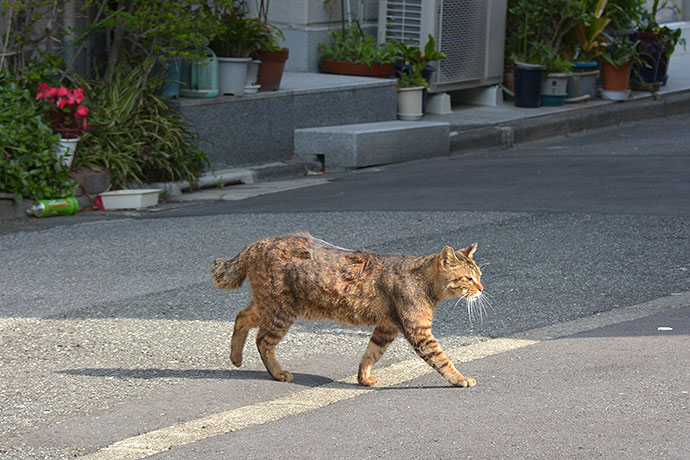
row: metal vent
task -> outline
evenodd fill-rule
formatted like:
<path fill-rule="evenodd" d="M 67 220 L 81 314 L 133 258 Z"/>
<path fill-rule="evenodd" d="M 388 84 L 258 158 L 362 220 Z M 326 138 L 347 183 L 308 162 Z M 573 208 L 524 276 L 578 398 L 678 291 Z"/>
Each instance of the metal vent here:
<path fill-rule="evenodd" d="M 418 44 L 422 31 L 422 0 L 391 0 L 386 3 L 386 25 L 387 29 L 386 34 L 387 38 L 392 39 L 411 44 Z"/>
<path fill-rule="evenodd" d="M 438 23 L 435 35 L 438 49 L 446 54 L 446 58 L 436 63 L 437 71 L 432 76 L 433 84 L 442 84 L 452 82 L 478 80 L 483 77 L 485 69 L 486 52 L 487 12 L 488 7 L 486 0 L 445 0 L 438 3 Z"/>

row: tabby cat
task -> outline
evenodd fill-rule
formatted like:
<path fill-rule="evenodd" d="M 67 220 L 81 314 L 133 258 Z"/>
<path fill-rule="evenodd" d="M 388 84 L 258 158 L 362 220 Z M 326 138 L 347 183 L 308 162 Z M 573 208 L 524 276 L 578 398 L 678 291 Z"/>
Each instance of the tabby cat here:
<path fill-rule="evenodd" d="M 358 380 L 361 385 L 374 386 L 377 379 L 371 375 L 371 369 L 398 334 L 402 333 L 421 358 L 453 385 L 463 387 L 475 386 L 475 380 L 459 373 L 443 351 L 431 332 L 434 310 L 439 301 L 450 298 L 476 299 L 482 294 L 481 271 L 472 258 L 476 245 L 457 251 L 447 245 L 440 253 L 420 257 L 375 254 L 364 250 L 347 250 L 329 244 L 306 233 L 300 233 L 262 239 L 248 245 L 232 260 L 216 259 L 213 265 L 212 277 L 215 287 L 230 290 L 239 288 L 248 276 L 253 297 L 248 307 L 237 314 L 231 342 L 231 362 L 238 367 L 242 364 L 242 352 L 249 330 L 259 326 L 256 342 L 262 360 L 269 374 L 278 381 L 292 381 L 292 375 L 281 367 L 275 357 L 275 348 L 298 316 L 308 320 L 327 319 L 357 326 L 376 326 L 359 366 Z"/>

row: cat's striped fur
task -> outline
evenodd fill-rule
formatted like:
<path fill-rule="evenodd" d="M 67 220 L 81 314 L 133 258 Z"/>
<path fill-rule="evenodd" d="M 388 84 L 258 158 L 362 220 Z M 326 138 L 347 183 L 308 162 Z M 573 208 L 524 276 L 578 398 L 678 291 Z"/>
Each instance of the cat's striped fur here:
<path fill-rule="evenodd" d="M 456 251 L 447 246 L 440 253 L 419 257 L 399 255 L 382 255 L 360 250 L 351 251 L 334 246 L 303 233 L 272 238 L 262 239 L 250 244 L 231 260 L 218 259 L 214 262 L 212 276 L 215 286 L 222 289 L 237 289 L 248 276 L 253 298 L 248 307 L 237 314 L 231 344 L 231 360 L 236 367 L 241 365 L 243 347 L 250 329 L 259 327 L 256 342 L 263 362 L 272 378 L 283 381 L 292 381 L 290 372 L 283 370 L 275 357 L 275 348 L 298 316 L 310 320 L 327 319 L 358 326 L 376 326 L 359 367 L 358 378 L 360 384 L 367 386 L 376 385 L 376 378 L 371 375 L 371 369 L 400 332 L 425 361 L 453 385 L 465 387 L 475 385 L 475 379 L 459 374 L 430 331 L 435 307 L 442 299 L 462 297 L 474 298 L 482 294 L 481 272 L 472 257 L 477 245 Z"/>

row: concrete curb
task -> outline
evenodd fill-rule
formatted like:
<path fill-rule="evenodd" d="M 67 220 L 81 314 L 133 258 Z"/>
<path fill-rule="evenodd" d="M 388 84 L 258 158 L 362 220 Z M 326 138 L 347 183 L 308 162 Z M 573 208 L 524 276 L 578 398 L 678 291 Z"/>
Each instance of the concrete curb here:
<path fill-rule="evenodd" d="M 690 90 L 657 95 L 619 103 L 611 103 L 564 112 L 547 114 L 505 122 L 501 122 L 477 128 L 465 129 L 451 125 L 450 150 L 453 156 L 467 151 L 497 147 L 510 147 L 517 144 L 573 134 L 590 130 L 609 127 L 629 122 L 666 117 L 690 112 Z"/>
<path fill-rule="evenodd" d="M 179 196 L 183 193 L 195 189 L 201 189 L 218 188 L 230 185 L 247 184 L 263 181 L 273 181 L 303 177 L 311 171 L 321 171 L 322 167 L 319 163 L 311 162 L 277 162 L 268 164 L 239 168 L 225 169 L 210 172 L 203 176 L 192 186 L 188 181 L 172 182 L 162 182 L 149 184 L 153 187 L 162 189 L 172 198 Z"/>

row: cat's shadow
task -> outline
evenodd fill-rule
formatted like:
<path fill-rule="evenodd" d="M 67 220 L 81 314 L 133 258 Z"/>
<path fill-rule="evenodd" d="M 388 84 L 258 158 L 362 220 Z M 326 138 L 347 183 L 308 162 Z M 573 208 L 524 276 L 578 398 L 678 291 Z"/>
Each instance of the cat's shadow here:
<path fill-rule="evenodd" d="M 123 368 L 81 368 L 57 371 L 58 374 L 91 377 L 111 377 L 127 379 L 139 379 L 148 380 L 172 378 L 177 379 L 184 379 L 239 380 L 261 380 L 275 382 L 265 370 L 206 369 L 176 369 L 142 368 L 131 369 Z M 293 373 L 293 383 L 298 385 L 311 387 L 324 385 L 334 382 L 331 378 L 316 375 L 300 373 Z"/>
<path fill-rule="evenodd" d="M 180 379 L 245 380 L 254 380 L 272 382 L 277 382 L 271 378 L 265 370 L 217 369 L 176 369 L 142 368 L 131 369 L 123 368 L 80 368 L 57 371 L 58 374 L 88 377 L 102 377 L 151 380 L 172 378 Z M 316 387 L 326 385 L 331 388 L 358 389 L 366 388 L 354 383 L 336 381 L 325 376 L 303 373 L 293 373 L 293 379 L 292 384 L 308 387 Z M 377 386 L 368 388 L 375 391 L 388 390 L 399 390 L 453 388 L 447 385 L 417 385 L 413 386 Z"/>

